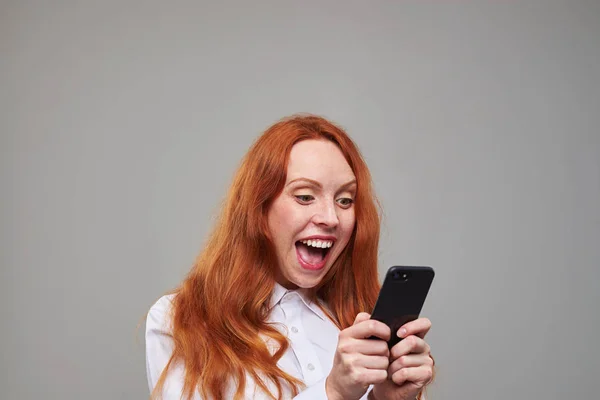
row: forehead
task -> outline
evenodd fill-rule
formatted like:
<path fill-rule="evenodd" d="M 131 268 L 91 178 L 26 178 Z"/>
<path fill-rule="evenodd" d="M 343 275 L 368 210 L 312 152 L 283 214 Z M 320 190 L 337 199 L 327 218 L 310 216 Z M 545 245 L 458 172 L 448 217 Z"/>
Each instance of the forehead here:
<path fill-rule="evenodd" d="M 327 140 L 305 140 L 295 144 L 291 149 L 287 170 L 287 181 L 299 178 L 306 178 L 316 180 L 322 183 L 330 182 L 334 183 L 338 182 L 345 183 L 355 178 L 354 174 L 350 166 L 345 159 L 343 154 L 336 144 Z"/>

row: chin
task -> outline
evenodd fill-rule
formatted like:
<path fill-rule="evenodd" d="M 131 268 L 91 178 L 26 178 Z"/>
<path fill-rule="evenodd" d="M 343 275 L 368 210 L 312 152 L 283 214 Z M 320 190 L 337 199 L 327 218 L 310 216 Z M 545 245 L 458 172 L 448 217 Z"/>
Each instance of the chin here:
<path fill-rule="evenodd" d="M 306 289 L 311 289 L 317 286 L 321 281 L 321 279 L 317 280 L 305 280 L 298 282 L 291 282 L 291 283 L 299 288 Z"/>
<path fill-rule="evenodd" d="M 291 284 L 300 288 L 306 289 L 310 289 L 315 287 L 319 285 L 325 276 L 329 268 L 324 268 L 317 273 L 316 275 L 314 271 L 304 271 L 301 267 L 297 267 L 298 269 L 294 275 L 288 280 Z"/>

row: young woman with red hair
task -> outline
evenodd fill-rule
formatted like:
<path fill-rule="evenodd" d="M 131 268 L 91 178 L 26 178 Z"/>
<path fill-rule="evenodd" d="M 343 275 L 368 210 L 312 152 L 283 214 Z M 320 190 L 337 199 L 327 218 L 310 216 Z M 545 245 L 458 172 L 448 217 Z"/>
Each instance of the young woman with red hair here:
<path fill-rule="evenodd" d="M 405 325 L 399 335 L 406 338 L 388 351 L 387 342 L 391 330 L 383 323 L 368 319 L 379 291 L 377 260 L 380 222 L 369 171 L 355 144 L 341 128 L 318 116 L 296 115 L 277 122 L 261 135 L 246 154 L 232 184 L 216 226 L 186 279 L 173 293 L 163 296 L 150 308 L 146 325 L 147 376 L 153 399 L 243 399 L 254 398 L 285 399 L 345 399 L 408 400 L 422 397 L 422 391 L 433 377 L 433 361 L 424 338 L 431 326 L 429 319 L 420 318 Z"/>

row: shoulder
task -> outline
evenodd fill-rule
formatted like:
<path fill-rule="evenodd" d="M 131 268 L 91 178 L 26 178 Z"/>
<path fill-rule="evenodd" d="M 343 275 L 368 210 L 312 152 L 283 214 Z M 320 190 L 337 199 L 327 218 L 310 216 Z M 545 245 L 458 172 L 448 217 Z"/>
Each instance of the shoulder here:
<path fill-rule="evenodd" d="M 166 333 L 171 331 L 171 327 L 173 303 L 173 299 L 175 298 L 175 294 L 168 294 L 170 295 L 165 295 L 160 298 L 150 307 L 146 319 L 146 333 L 159 330 Z"/>

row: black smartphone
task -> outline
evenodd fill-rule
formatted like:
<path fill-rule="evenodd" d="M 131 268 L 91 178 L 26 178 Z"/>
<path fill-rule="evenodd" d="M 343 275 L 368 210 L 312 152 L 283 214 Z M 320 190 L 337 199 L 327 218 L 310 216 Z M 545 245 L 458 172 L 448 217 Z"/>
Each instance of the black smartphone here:
<path fill-rule="evenodd" d="M 397 336 L 397 331 L 405 324 L 418 318 L 427 296 L 435 274 L 433 269 L 428 266 L 393 266 L 388 269 L 376 303 L 370 318 L 383 322 L 391 328 L 391 338 L 388 344 L 390 349 L 402 339 Z"/>

